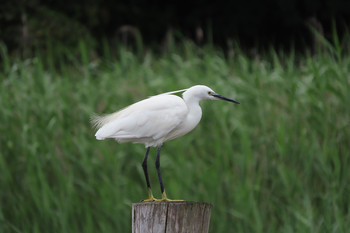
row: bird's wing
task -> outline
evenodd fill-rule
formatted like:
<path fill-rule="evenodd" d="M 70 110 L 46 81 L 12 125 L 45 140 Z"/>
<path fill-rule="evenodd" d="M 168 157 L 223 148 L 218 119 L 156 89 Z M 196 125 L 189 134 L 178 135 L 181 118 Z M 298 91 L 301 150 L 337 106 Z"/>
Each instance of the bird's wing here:
<path fill-rule="evenodd" d="M 117 113 L 112 114 L 109 116 L 110 120 L 97 131 L 96 136 L 99 139 L 110 138 L 125 139 L 121 141 L 136 141 L 141 138 L 147 138 L 157 140 L 165 136 L 181 123 L 186 116 L 188 111 L 187 107 L 183 100 L 180 97 L 172 95 L 157 95 L 136 103 L 124 109 Z M 110 118 L 115 115 L 115 120 Z"/>

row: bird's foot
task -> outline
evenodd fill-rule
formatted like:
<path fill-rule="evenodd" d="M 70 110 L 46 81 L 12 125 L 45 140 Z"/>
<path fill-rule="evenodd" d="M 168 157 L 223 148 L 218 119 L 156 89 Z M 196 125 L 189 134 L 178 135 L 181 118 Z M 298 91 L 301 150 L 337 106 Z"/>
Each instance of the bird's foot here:
<path fill-rule="evenodd" d="M 140 201 L 143 202 L 153 202 L 160 201 L 160 199 L 157 199 L 153 197 L 151 198 L 150 198 Z"/>
<path fill-rule="evenodd" d="M 160 202 L 164 202 L 165 201 L 170 202 L 174 202 L 179 201 L 177 202 L 183 201 L 185 200 L 176 200 L 168 199 L 166 195 L 166 193 L 167 192 L 163 191 L 162 196 L 162 198 L 154 201 Z"/>
<path fill-rule="evenodd" d="M 144 202 L 150 202 L 159 201 L 159 199 L 154 198 L 153 194 L 150 188 L 148 188 L 148 194 L 149 198 L 141 201 Z"/>

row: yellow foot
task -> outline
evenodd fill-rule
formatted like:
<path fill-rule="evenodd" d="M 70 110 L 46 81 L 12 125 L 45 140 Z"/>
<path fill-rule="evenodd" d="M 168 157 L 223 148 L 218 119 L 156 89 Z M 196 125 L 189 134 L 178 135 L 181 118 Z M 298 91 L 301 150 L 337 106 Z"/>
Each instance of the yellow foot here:
<path fill-rule="evenodd" d="M 155 199 L 154 197 L 150 198 L 140 201 L 143 202 L 150 202 L 161 201 L 159 199 Z"/>
<path fill-rule="evenodd" d="M 162 198 L 154 201 L 161 202 L 166 201 L 170 202 L 183 201 L 185 200 L 176 200 L 168 199 L 166 195 L 165 190 L 162 194 Z"/>
<path fill-rule="evenodd" d="M 150 188 L 148 188 L 148 194 L 149 198 L 147 199 L 141 201 L 143 202 L 150 202 L 159 201 L 159 199 L 155 199 Z"/>

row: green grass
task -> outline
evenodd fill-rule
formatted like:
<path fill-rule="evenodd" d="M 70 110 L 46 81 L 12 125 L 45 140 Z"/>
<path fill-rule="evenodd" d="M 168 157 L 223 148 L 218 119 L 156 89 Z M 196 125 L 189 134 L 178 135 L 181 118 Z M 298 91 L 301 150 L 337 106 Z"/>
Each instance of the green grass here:
<path fill-rule="evenodd" d="M 78 57 L 65 50 L 57 58 L 54 52 L 24 60 L 9 57 L 5 46 L 1 45 L 0 50 L 3 61 L 0 76 L 0 146 L 0 232 L 101 232 L 131 232 L 131 204 L 145 198 L 147 194 L 141 164 L 145 151 L 142 144 L 118 144 L 112 140 L 96 141 L 89 122 L 91 113 L 109 113 L 151 95 L 168 91 L 186 88 L 196 84 L 205 84 L 224 95 L 238 100 L 242 105 L 236 105 L 225 102 L 202 102 L 203 118 L 197 128 L 188 135 L 166 143 L 163 149 L 161 164 L 165 185 L 169 198 L 209 202 L 214 204 L 209 232 L 350 232 L 350 55 L 340 52 L 338 48 L 303 56 L 272 51 L 264 55 L 249 57 L 237 50 L 227 59 L 222 53 L 211 48 L 198 49 L 189 42 L 184 42 L 179 48 L 161 56 L 146 52 L 142 57 L 122 48 L 117 54 L 109 53 L 108 59 L 92 57 L 89 47 L 81 42 Z M 156 196 L 160 196 L 155 167 L 155 151 L 153 148 L 149 163 L 151 182 Z"/>

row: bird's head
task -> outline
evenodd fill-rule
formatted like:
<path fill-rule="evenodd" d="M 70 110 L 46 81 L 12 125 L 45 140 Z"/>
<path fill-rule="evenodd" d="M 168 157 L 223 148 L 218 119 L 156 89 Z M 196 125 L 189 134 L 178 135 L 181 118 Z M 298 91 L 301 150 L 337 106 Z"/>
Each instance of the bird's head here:
<path fill-rule="evenodd" d="M 240 104 L 238 101 L 225 97 L 215 92 L 210 88 L 204 85 L 196 85 L 186 90 L 183 94 L 184 99 L 196 99 L 199 101 L 208 99 L 211 100 L 224 100 L 238 104 Z"/>

